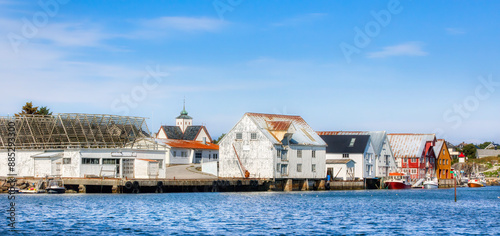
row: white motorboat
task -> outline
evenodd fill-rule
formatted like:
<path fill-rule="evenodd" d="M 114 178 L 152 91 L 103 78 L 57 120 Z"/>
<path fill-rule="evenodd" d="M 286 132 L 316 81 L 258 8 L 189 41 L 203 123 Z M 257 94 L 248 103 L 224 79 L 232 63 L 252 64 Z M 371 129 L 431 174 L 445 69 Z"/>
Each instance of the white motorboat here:
<path fill-rule="evenodd" d="M 56 178 L 52 179 L 49 179 L 48 182 L 46 189 L 45 189 L 47 193 L 52 194 L 58 194 L 65 193 L 66 188 L 65 190 L 64 184 L 61 178 Z"/>
<path fill-rule="evenodd" d="M 430 177 L 426 177 L 426 179 L 423 183 L 423 187 L 421 188 L 428 189 L 437 189 L 439 185 L 438 184 L 438 179 L 436 177 L 432 178 Z"/>

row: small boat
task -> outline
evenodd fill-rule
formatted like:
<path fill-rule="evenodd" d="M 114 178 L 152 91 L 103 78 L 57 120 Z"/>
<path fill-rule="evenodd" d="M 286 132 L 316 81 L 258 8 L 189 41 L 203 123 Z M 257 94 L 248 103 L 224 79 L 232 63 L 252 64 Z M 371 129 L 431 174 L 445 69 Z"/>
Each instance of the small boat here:
<path fill-rule="evenodd" d="M 31 188 L 20 190 L 19 193 L 22 194 L 34 194 L 38 193 L 38 190 L 34 187 L 29 187 Z"/>
<path fill-rule="evenodd" d="M 426 179 L 423 183 L 423 187 L 421 188 L 428 189 L 437 189 L 438 187 L 438 182 L 437 178 L 426 177 Z"/>
<path fill-rule="evenodd" d="M 56 178 L 48 180 L 48 183 L 46 189 L 45 189 L 47 193 L 52 194 L 58 194 L 65 193 L 65 189 L 64 184 L 61 178 Z"/>
<path fill-rule="evenodd" d="M 468 181 L 468 187 L 485 187 L 486 185 L 486 181 L 484 177 L 484 173 L 483 175 L 482 173 L 477 176 L 473 177 L 470 177 Z"/>
<path fill-rule="evenodd" d="M 385 187 L 389 189 L 407 189 L 411 188 L 411 184 L 409 178 L 409 176 L 404 174 L 405 173 L 389 173 L 389 175 L 387 179 L 384 182 Z"/>

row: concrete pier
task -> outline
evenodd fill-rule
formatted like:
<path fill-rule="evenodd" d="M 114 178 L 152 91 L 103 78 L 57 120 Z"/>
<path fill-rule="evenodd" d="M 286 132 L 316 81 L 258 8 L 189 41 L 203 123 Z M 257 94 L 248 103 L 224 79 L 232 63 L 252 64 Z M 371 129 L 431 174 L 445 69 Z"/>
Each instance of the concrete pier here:
<path fill-rule="evenodd" d="M 233 192 L 256 191 L 307 191 L 330 190 L 356 190 L 365 189 L 365 185 L 363 181 L 332 181 L 328 182 L 318 179 L 279 179 L 275 180 L 269 179 L 220 178 L 204 179 L 128 179 L 106 178 L 63 178 L 64 184 L 68 193 L 154 193 L 183 192 Z M 40 178 L 21 178 L 17 181 L 24 186 L 31 186 L 41 180 Z"/>

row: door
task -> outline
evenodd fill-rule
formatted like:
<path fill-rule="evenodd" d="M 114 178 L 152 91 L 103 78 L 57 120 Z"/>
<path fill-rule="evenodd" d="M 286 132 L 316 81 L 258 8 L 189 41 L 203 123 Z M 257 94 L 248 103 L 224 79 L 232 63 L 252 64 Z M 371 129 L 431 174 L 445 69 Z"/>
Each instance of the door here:
<path fill-rule="evenodd" d="M 159 168 L 158 169 L 159 165 L 159 162 L 149 162 L 148 165 L 148 174 L 149 178 L 156 178 L 158 176 Z"/>
<path fill-rule="evenodd" d="M 328 168 L 327 171 L 327 180 L 329 181 L 333 179 L 334 177 L 334 168 Z"/>
<path fill-rule="evenodd" d="M 283 176 L 287 176 L 288 174 L 288 165 L 286 164 L 281 164 L 281 175 Z"/>
<path fill-rule="evenodd" d="M 56 176 L 61 176 L 62 158 L 58 158 L 60 159 L 52 159 L 51 162 L 51 175 Z"/>
<path fill-rule="evenodd" d="M 37 177 L 45 177 L 49 175 L 51 175 L 51 160 L 48 158 L 34 158 L 34 176 Z"/>
<path fill-rule="evenodd" d="M 127 178 L 131 179 L 134 178 L 134 159 L 123 159 L 122 163 L 123 165 L 123 178 Z"/>
<path fill-rule="evenodd" d="M 200 152 L 196 152 L 195 154 L 195 158 L 194 163 L 200 163 L 202 158 L 202 153 Z"/>

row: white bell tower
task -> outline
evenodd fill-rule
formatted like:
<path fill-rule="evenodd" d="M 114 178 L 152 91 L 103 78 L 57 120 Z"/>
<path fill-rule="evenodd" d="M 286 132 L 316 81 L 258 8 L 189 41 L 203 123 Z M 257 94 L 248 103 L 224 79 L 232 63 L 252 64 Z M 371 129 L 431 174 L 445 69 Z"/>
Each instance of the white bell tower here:
<path fill-rule="evenodd" d="M 180 127 L 181 131 L 184 133 L 187 128 L 188 127 L 192 125 L 192 117 L 189 116 L 187 111 L 185 109 L 185 99 L 184 101 L 183 110 L 181 111 L 180 116 L 176 117 L 176 126 Z"/>

